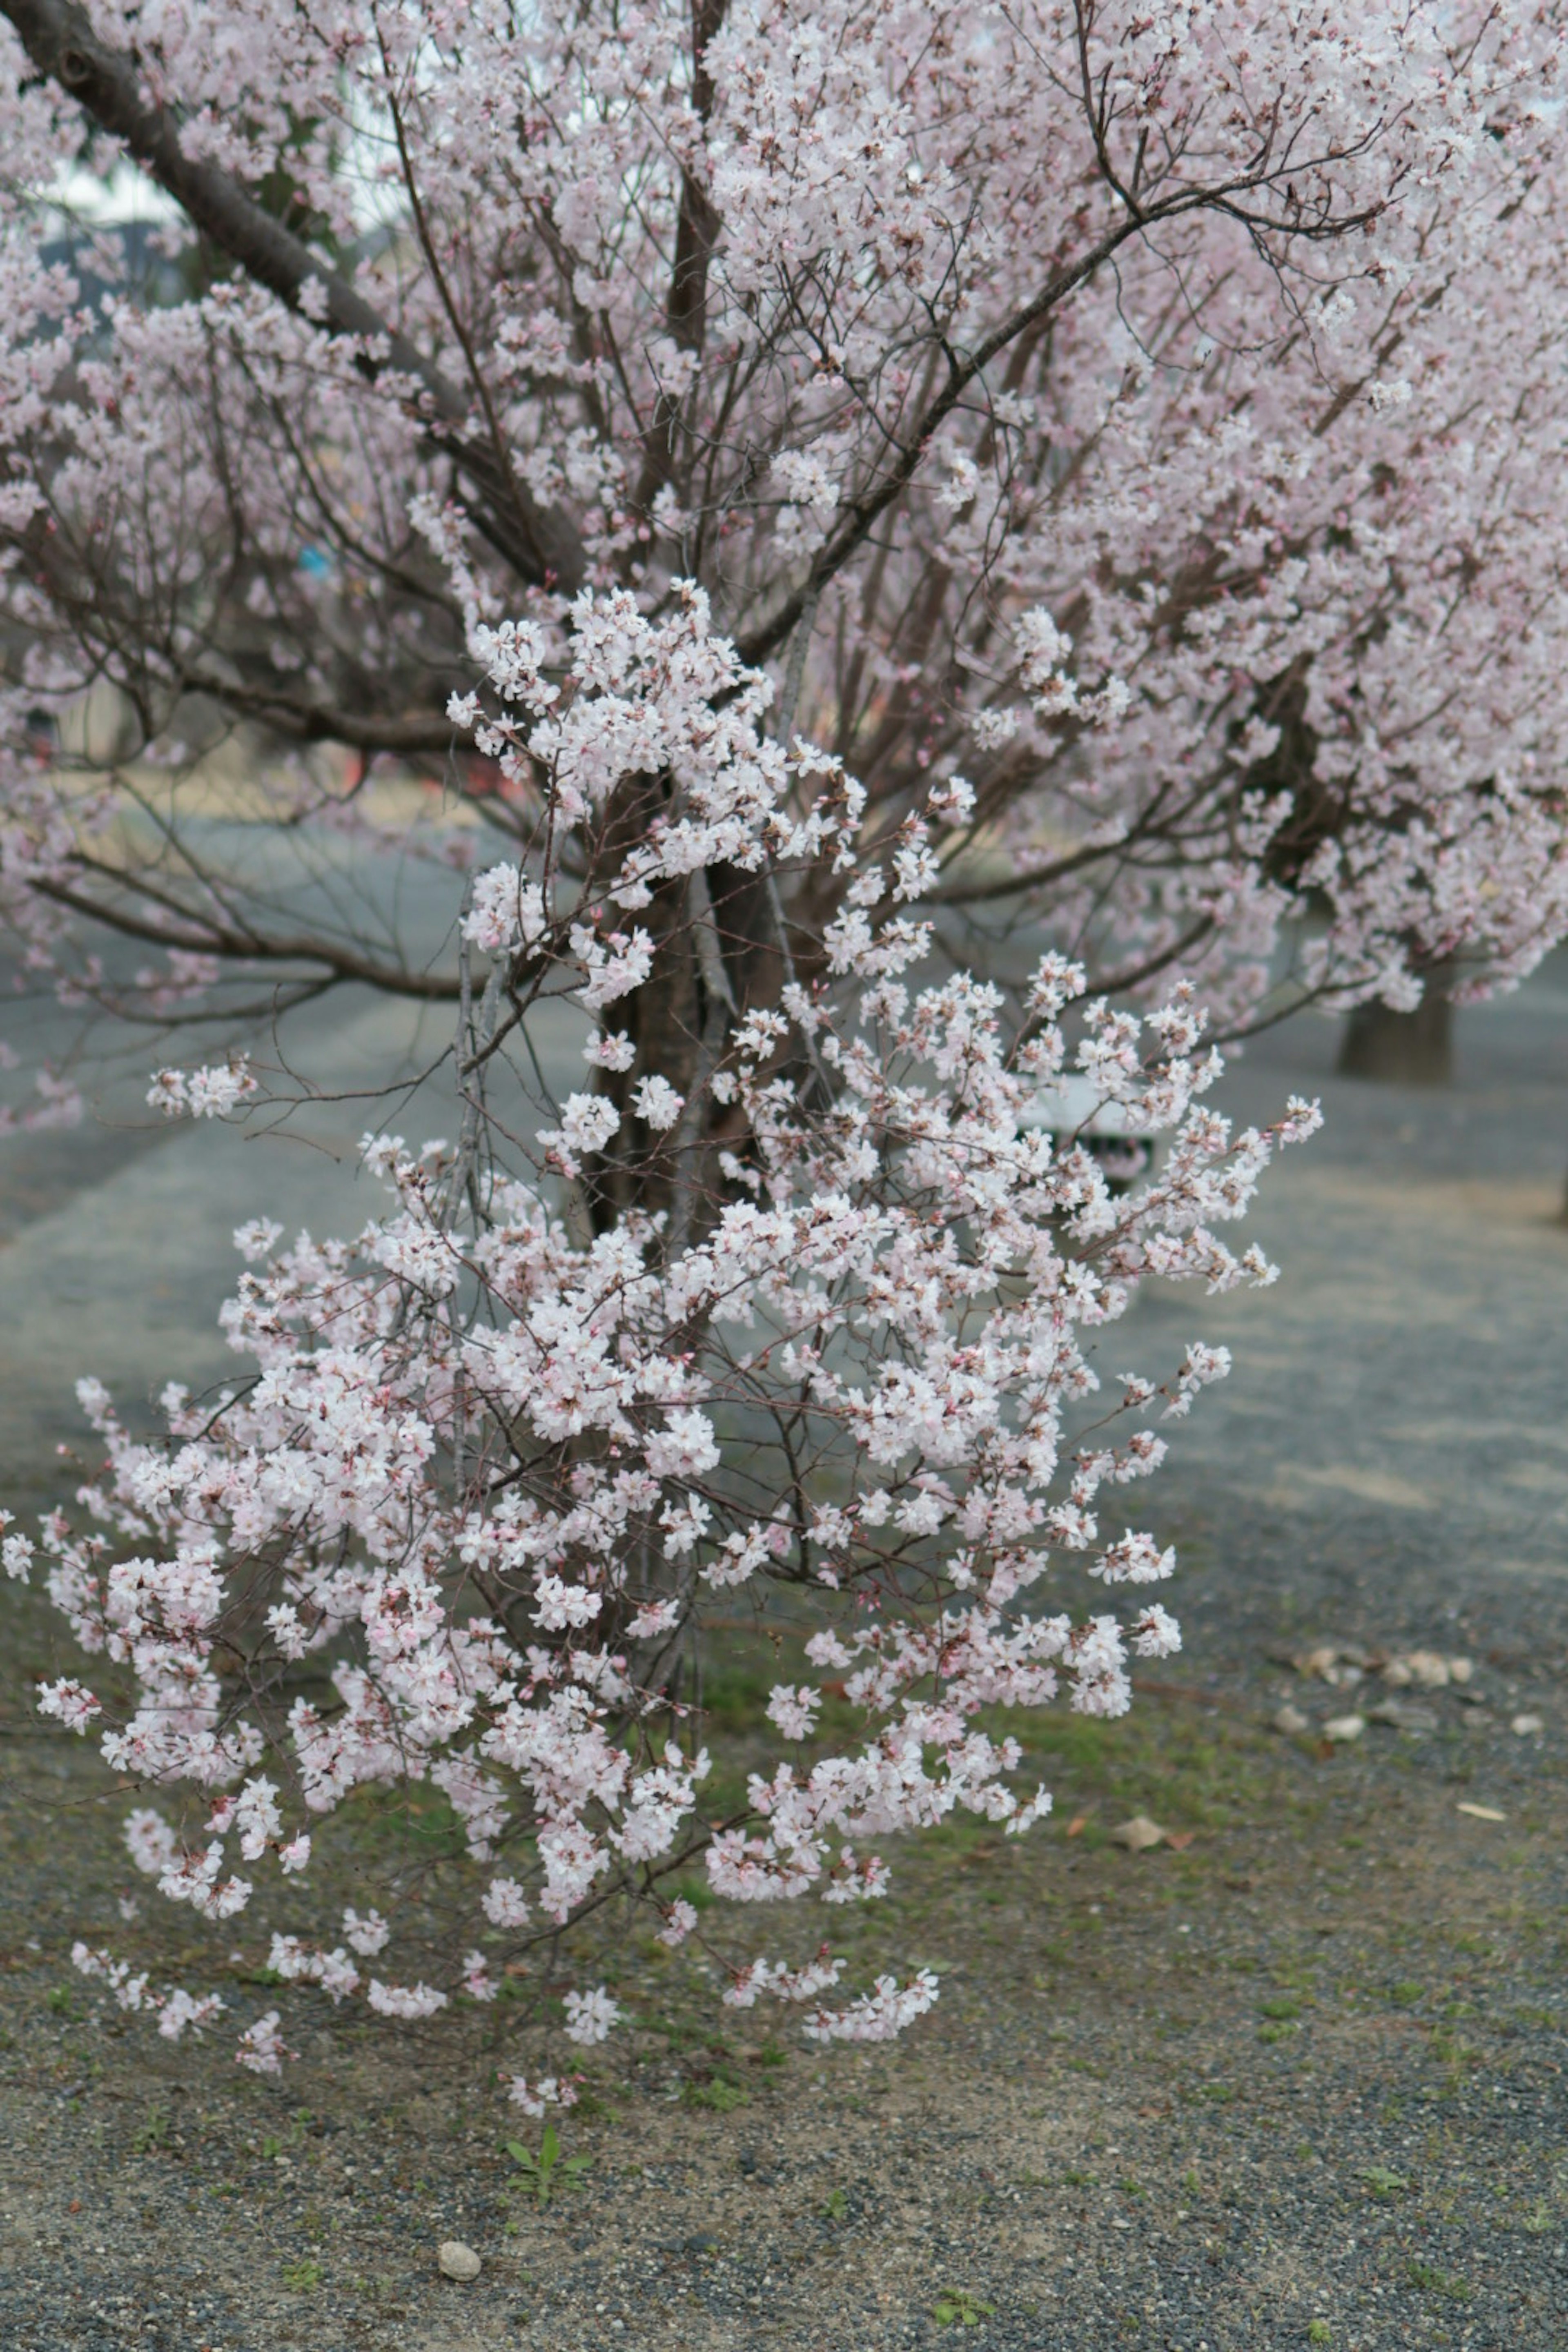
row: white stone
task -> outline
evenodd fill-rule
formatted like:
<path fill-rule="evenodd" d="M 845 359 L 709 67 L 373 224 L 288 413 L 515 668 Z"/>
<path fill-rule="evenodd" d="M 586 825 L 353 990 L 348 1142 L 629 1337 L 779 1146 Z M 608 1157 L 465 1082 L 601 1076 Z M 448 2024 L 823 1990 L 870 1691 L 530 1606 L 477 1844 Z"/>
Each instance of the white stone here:
<path fill-rule="evenodd" d="M 1447 1686 L 1452 1677 L 1449 1661 L 1437 1654 L 1426 1651 L 1408 1653 L 1405 1662 L 1414 1681 L 1424 1687 L 1435 1689 Z M 1468 1675 L 1461 1675 L 1459 1679 L 1466 1679 Z"/>
<path fill-rule="evenodd" d="M 438 2268 L 445 2276 L 458 2282 L 468 2283 L 478 2277 L 482 2266 L 480 2259 L 469 2247 L 460 2242 L 447 2241 L 440 2244 L 437 2256 Z"/>

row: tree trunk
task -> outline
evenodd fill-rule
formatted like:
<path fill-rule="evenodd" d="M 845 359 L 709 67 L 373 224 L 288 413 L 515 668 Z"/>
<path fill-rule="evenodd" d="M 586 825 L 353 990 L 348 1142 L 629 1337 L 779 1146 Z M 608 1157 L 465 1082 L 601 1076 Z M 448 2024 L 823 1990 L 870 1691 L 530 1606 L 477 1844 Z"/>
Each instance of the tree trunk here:
<path fill-rule="evenodd" d="M 1417 1009 L 1408 1013 L 1396 1012 L 1380 1003 L 1367 1003 L 1353 1010 L 1343 1032 L 1336 1075 L 1415 1086 L 1446 1086 L 1452 1077 L 1453 1007 L 1449 997 L 1434 979 Z"/>

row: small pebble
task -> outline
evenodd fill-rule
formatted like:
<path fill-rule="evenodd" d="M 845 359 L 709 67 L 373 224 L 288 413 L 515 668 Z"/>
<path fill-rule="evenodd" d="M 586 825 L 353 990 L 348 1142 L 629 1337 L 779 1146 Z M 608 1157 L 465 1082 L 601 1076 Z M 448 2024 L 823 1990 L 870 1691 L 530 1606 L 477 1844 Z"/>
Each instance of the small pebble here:
<path fill-rule="evenodd" d="M 1358 1714 L 1351 1714 L 1328 1719 L 1321 1727 L 1323 1737 L 1335 1744 L 1351 1742 L 1360 1738 L 1365 1727 L 1365 1718 Z"/>
<path fill-rule="evenodd" d="M 445 2276 L 458 2282 L 469 2282 L 478 2277 L 482 2267 L 480 2258 L 468 2246 L 460 2242 L 447 2241 L 440 2244 L 437 2256 L 438 2268 Z"/>
<path fill-rule="evenodd" d="M 1536 1714 L 1518 1714 L 1510 1720 L 1510 1730 L 1515 1734 L 1521 1737 L 1539 1735 L 1544 1728 L 1543 1718 Z"/>
<path fill-rule="evenodd" d="M 1291 1705 L 1286 1705 L 1273 1717 L 1273 1727 L 1284 1736 L 1297 1736 L 1310 1729 L 1310 1719 L 1302 1711 Z"/>
<path fill-rule="evenodd" d="M 1449 1660 L 1433 1652 L 1416 1651 L 1407 1654 L 1404 1661 L 1411 1680 L 1424 1687 L 1432 1689 L 1447 1687 L 1451 1679 L 1464 1680 L 1468 1678 L 1468 1664 L 1465 1661 L 1465 1672 L 1457 1677 L 1453 1676 Z"/>

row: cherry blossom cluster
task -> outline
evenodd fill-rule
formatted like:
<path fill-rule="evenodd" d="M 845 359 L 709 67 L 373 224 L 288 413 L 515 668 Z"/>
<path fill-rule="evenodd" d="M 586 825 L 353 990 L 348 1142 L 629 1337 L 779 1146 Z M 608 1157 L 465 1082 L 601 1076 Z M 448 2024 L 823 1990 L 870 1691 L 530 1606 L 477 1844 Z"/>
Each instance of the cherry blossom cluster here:
<path fill-rule="evenodd" d="M 1106 1379 L 1092 1359 L 1148 1276 L 1217 1292 L 1274 1279 L 1265 1257 L 1227 1242 L 1274 1151 L 1317 1123 L 1300 1101 L 1269 1131 L 1237 1130 L 1205 1101 L 1221 1067 L 1189 984 L 1146 1017 L 1086 996 L 1083 969 L 1047 950 L 1017 1001 L 969 972 L 938 972 L 909 867 L 952 816 L 940 785 L 884 863 L 859 850 L 864 791 L 820 748 L 769 735 L 771 686 L 713 631 L 705 597 L 689 586 L 657 625 L 624 593 L 580 595 L 554 661 L 523 628 L 476 629 L 486 671 L 463 713 L 499 761 L 528 761 L 552 816 L 550 860 L 489 868 L 465 895 L 469 940 L 487 960 L 458 1040 L 464 1132 L 457 1144 L 365 1139 L 387 1206 L 354 1237 L 322 1242 L 258 1220 L 235 1236 L 247 1263 L 223 1322 L 248 1372 L 216 1401 L 165 1394 L 166 1437 L 136 1436 L 93 1381 L 79 1391 L 106 1457 L 77 1508 L 4 1537 L 8 1573 L 38 1575 L 100 1675 L 50 1684 L 40 1701 L 140 1792 L 124 1825 L 129 1858 L 163 1896 L 234 1936 L 255 1902 L 272 1918 L 307 1896 L 341 1811 L 361 1790 L 435 1790 L 449 1816 L 445 1937 L 435 1939 L 395 1867 L 330 1938 L 278 1927 L 256 1957 L 279 1979 L 402 2021 L 496 1998 L 504 1976 L 616 1899 L 663 1941 L 718 1961 L 727 2001 L 793 2004 L 817 2040 L 885 2040 L 928 2010 L 938 1988 L 927 1971 L 856 1990 L 830 1949 L 772 1958 L 712 1926 L 731 1906 L 860 1904 L 885 1895 L 899 1840 L 966 1811 L 1021 1835 L 1049 1811 L 1005 1717 L 1058 1703 L 1099 1717 L 1126 1712 L 1133 1659 L 1170 1656 L 1181 1632 L 1160 1597 L 1174 1557 L 1122 1504 L 1228 1358 L 1195 1340 L 1164 1369 Z M 721 922 L 693 877 L 734 868 L 754 887 L 843 863 L 855 877 L 814 969 L 784 977 L 770 1005 L 715 991 L 680 1088 L 619 1045 L 654 986 L 628 915 L 679 888 L 691 928 Z M 738 1610 L 783 1646 L 759 1734 L 770 1754 L 723 1800 L 703 1729 L 699 1664 L 731 1646 Z M 531 1139 L 483 1093 L 496 1039 L 566 997 L 586 1035 L 587 1084 L 562 1103 L 536 1100 Z M 1136 1131 L 1169 1139 L 1159 1171 L 1128 1192 L 1038 1107 L 1070 1072 Z M 653 765 L 669 780 L 661 810 L 572 895 L 608 806 Z M 602 1982 L 565 1992 L 563 2039 L 591 2048 L 623 2021 L 623 2001 Z M 86 1947 L 79 1964 L 144 2004 L 145 1981 Z M 195 1116 L 214 1100 L 200 1072 L 155 1087 Z M 277 2018 L 249 2030 L 245 2063 L 279 2063 Z M 524 2108 L 565 2096 L 558 2076 L 518 2084 Z M 213 2013 L 165 1995 L 162 2031 Z M 681 1882 L 693 1873 L 714 1900 L 706 1923 Z M 607 1214 L 605 1198 L 637 1179 L 633 1205 Z"/>

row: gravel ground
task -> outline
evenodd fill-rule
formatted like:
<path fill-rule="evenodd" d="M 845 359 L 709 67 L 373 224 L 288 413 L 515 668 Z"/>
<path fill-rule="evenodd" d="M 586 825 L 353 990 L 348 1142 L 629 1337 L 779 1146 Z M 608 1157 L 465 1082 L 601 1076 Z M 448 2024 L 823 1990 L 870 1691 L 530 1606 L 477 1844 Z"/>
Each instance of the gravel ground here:
<path fill-rule="evenodd" d="M 563 2143 L 593 2165 L 542 2209 L 520 2191 L 502 2138 L 537 2139 L 489 2085 L 531 2047 L 491 2012 L 394 2042 L 300 2001 L 286 2012 L 302 2062 L 274 2085 L 238 2074 L 228 2031 L 271 2000 L 197 1944 L 184 1972 L 221 1985 L 236 2013 L 219 2038 L 174 2048 L 104 2009 L 65 1961 L 75 1935 L 136 1948 L 120 1916 L 119 1808 L 86 1751 L 28 1727 L 26 1691 L 50 1638 L 28 1605 L 7 1594 L 0 1790 L 0 2343 L 7 2352 L 259 2352 L 549 2346 L 854 2352 L 962 2341 L 994 2352 L 1100 2352 L 1100 2347 L 1563 2347 L 1568 2336 L 1568 2192 L 1562 1897 L 1568 1723 L 1568 1443 L 1561 1370 L 1568 1231 L 1554 1223 L 1568 1152 L 1568 985 L 1552 974 L 1507 1004 L 1466 1016 L 1459 1084 L 1436 1096 L 1322 1085 L 1332 1036 L 1305 1024 L 1260 1048 L 1232 1090 L 1250 1115 L 1295 1085 L 1326 1093 L 1330 1132 L 1281 1168 L 1256 1223 L 1286 1271 L 1276 1291 L 1237 1301 L 1151 1300 L 1143 1333 L 1225 1339 L 1237 1367 L 1148 1500 L 1180 1546 L 1186 1645 L 1123 1726 L 1045 1725 L 1037 1748 L 1058 1799 L 1056 1821 L 1019 1846 L 966 1828 L 908 1860 L 894 1905 L 860 1929 L 867 1964 L 890 1950 L 943 1973 L 935 2015 L 895 2051 L 818 2053 L 694 2002 L 654 1947 L 607 1947 L 599 1962 L 644 2025 L 596 2054 Z M 1432 1690 L 1302 1675 L 1289 1663 L 1322 1645 L 1365 1659 L 1418 1648 L 1472 1660 L 1469 1683 Z M 1142 1811 L 1183 1841 L 1132 1855 L 1107 1832 Z M 444 2239 L 473 2246 L 484 2268 L 466 2285 L 437 2273 Z M 1323 1738 L 1322 1724 L 1357 1711 L 1367 1727 L 1349 1745 Z"/>

